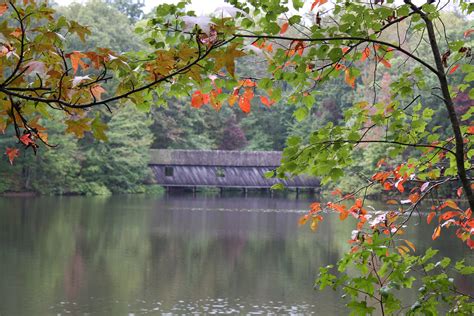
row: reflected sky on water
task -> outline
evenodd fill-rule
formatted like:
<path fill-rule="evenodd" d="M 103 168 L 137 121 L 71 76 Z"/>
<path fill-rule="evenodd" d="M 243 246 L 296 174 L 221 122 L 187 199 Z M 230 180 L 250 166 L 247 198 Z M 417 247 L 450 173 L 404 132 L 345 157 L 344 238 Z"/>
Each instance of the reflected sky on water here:
<path fill-rule="evenodd" d="M 339 293 L 331 291 L 318 292 L 311 289 L 319 266 L 335 262 L 348 248 L 347 241 L 354 226 L 352 221 L 340 222 L 337 217 L 327 216 L 317 233 L 311 233 L 308 228 L 298 228 L 296 221 L 312 200 L 264 196 L 243 197 L 237 193 L 229 196 L 173 195 L 158 197 L 125 196 L 101 197 L 70 197 L 0 198 L 0 269 L 2 276 L 0 287 L 0 315 L 140 315 L 198 313 L 205 314 L 228 313 L 345 315 Z M 472 254 L 459 242 L 444 235 L 435 244 L 445 255 L 456 259 L 465 257 L 472 262 Z M 420 251 L 429 245 L 433 227 L 422 224 L 407 234 Z M 457 279 L 459 286 L 473 293 L 472 285 L 465 280 Z"/>

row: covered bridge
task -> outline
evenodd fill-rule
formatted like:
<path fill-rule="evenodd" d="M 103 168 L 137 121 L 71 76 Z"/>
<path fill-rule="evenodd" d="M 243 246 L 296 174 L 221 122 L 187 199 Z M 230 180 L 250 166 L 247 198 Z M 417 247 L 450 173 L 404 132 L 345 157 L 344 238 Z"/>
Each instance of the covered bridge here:
<path fill-rule="evenodd" d="M 279 166 L 281 158 L 281 152 L 271 151 L 231 151 L 209 150 L 180 150 L 156 149 L 151 151 L 151 159 L 149 164 L 154 173 L 157 183 L 166 187 L 192 187 L 205 186 L 251 188 L 270 188 L 274 183 L 283 182 L 287 187 L 298 188 L 315 188 L 319 186 L 319 181 L 312 177 L 300 176 L 287 180 L 265 178 L 264 173 L 274 169 Z"/>

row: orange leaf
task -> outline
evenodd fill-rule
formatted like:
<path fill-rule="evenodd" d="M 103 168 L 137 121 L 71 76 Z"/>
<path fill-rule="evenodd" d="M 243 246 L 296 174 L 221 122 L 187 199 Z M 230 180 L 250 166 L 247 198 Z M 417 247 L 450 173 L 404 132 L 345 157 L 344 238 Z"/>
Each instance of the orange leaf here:
<path fill-rule="evenodd" d="M 404 192 L 403 181 L 398 181 L 396 184 L 397 189 L 401 192 Z"/>
<path fill-rule="evenodd" d="M 15 148 L 6 148 L 6 154 L 8 157 L 10 164 L 13 164 L 14 159 L 19 156 L 19 149 Z"/>
<path fill-rule="evenodd" d="M 398 205 L 398 201 L 397 201 L 393 199 L 386 201 L 386 204 L 394 205 Z"/>
<path fill-rule="evenodd" d="M 355 204 L 356 207 L 358 208 L 362 208 L 363 203 L 362 199 L 356 199 Z"/>
<path fill-rule="evenodd" d="M 387 68 L 391 68 L 391 64 L 385 59 L 381 57 L 380 56 L 379 61 Z"/>
<path fill-rule="evenodd" d="M 311 11 L 318 5 L 322 5 L 326 3 L 327 3 L 328 0 L 315 0 L 311 6 L 310 12 Z"/>
<path fill-rule="evenodd" d="M 441 226 L 437 226 L 434 231 L 432 236 L 432 240 L 436 240 L 440 235 L 441 231 Z"/>
<path fill-rule="evenodd" d="M 78 51 L 75 51 L 71 53 L 65 55 L 65 57 L 70 59 L 74 73 L 75 75 L 80 65 L 83 70 L 88 68 L 89 67 L 86 63 L 82 61 L 82 58 L 86 58 L 88 56 L 87 55 Z"/>
<path fill-rule="evenodd" d="M 0 5 L 0 16 L 2 16 L 8 9 L 8 4 L 4 3 L 3 3 L 1 4 Z"/>
<path fill-rule="evenodd" d="M 462 194 L 463 190 L 463 188 L 461 187 L 459 187 L 456 192 L 457 196 L 460 198 Z"/>
<path fill-rule="evenodd" d="M 383 186 L 384 188 L 384 190 L 391 190 L 393 186 L 390 182 L 386 181 Z"/>
<path fill-rule="evenodd" d="M 370 55 L 370 50 L 367 46 L 362 53 L 361 61 L 365 61 Z"/>
<path fill-rule="evenodd" d="M 209 103 L 209 96 L 208 94 L 204 94 L 200 91 L 198 90 L 193 93 L 191 101 L 191 105 L 196 108 L 200 108 L 203 105 Z"/>
<path fill-rule="evenodd" d="M 305 215 L 299 218 L 298 223 L 298 224 L 302 226 L 303 225 L 305 225 L 309 218 L 309 216 L 310 215 L 306 214 Z"/>
<path fill-rule="evenodd" d="M 265 96 L 260 96 L 260 99 L 262 103 L 263 104 L 268 107 L 272 106 L 275 102 L 275 101 L 270 99 Z"/>
<path fill-rule="evenodd" d="M 450 207 L 451 208 L 460 210 L 460 209 L 456 203 L 454 201 L 450 200 L 446 200 L 440 207 L 440 209 L 442 209 L 446 207 Z"/>
<path fill-rule="evenodd" d="M 280 35 L 284 34 L 287 30 L 289 26 L 289 23 L 288 22 L 284 22 L 286 23 L 282 24 L 280 32 Z"/>
<path fill-rule="evenodd" d="M 22 32 L 20 28 L 16 28 L 15 30 L 10 33 L 10 35 L 15 36 L 13 37 L 19 38 L 22 34 Z"/>
<path fill-rule="evenodd" d="M 451 70 L 450 69 L 449 74 L 452 74 L 453 73 L 458 69 L 459 65 L 458 64 L 454 66 L 453 66 Z"/>
<path fill-rule="evenodd" d="M 465 218 L 466 218 L 470 219 L 472 215 L 472 211 L 469 207 L 465 212 L 464 214 Z"/>
<path fill-rule="evenodd" d="M 469 126 L 467 130 L 467 133 L 470 134 L 474 134 L 474 126 Z"/>
<path fill-rule="evenodd" d="M 348 217 L 349 213 L 348 211 L 344 211 L 342 213 L 341 211 L 339 218 L 341 219 L 339 220 L 344 220 Z"/>
<path fill-rule="evenodd" d="M 250 100 L 243 95 L 239 97 L 238 103 L 241 110 L 245 113 L 250 113 L 251 107 L 251 105 Z"/>
<path fill-rule="evenodd" d="M 338 195 L 342 196 L 343 194 L 341 190 L 337 188 L 335 190 L 331 192 L 331 195 Z"/>
<path fill-rule="evenodd" d="M 250 79 L 246 79 L 242 81 L 239 81 L 243 87 L 256 87 L 257 83 Z"/>
<path fill-rule="evenodd" d="M 97 84 L 94 84 L 90 89 L 90 91 L 92 95 L 95 99 L 100 101 L 101 99 L 102 94 L 106 92 L 106 91 L 101 85 Z"/>
<path fill-rule="evenodd" d="M 427 217 L 427 223 L 430 224 L 430 223 L 436 214 L 436 212 L 430 212 L 428 216 Z"/>
<path fill-rule="evenodd" d="M 346 68 L 345 73 L 345 80 L 347 84 L 353 88 L 355 88 L 355 80 L 356 80 L 355 76 L 352 76 L 349 69 L 350 68 Z"/>
<path fill-rule="evenodd" d="M 321 203 L 316 202 L 314 204 L 313 202 L 310 206 L 311 212 L 314 213 L 318 212 L 322 210 L 320 204 Z"/>
<path fill-rule="evenodd" d="M 449 211 L 444 213 L 439 217 L 439 221 L 446 220 L 448 220 L 456 216 L 462 214 L 458 211 Z"/>
<path fill-rule="evenodd" d="M 419 193 L 416 193 L 409 195 L 409 199 L 413 204 L 417 202 L 418 201 L 420 197 Z"/>

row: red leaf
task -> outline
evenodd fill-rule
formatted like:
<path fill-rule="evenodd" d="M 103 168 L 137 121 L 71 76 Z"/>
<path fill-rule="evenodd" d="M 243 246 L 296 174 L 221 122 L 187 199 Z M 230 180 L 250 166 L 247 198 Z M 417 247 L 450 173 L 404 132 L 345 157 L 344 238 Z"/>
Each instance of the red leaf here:
<path fill-rule="evenodd" d="M 200 108 L 203 105 L 209 103 L 209 99 L 210 99 L 208 94 L 204 94 L 200 91 L 197 91 L 193 93 L 191 101 L 191 105 L 196 108 Z"/>
<path fill-rule="evenodd" d="M 437 226 L 434 231 L 432 236 L 432 240 L 436 240 L 440 235 L 441 231 L 441 226 Z"/>
<path fill-rule="evenodd" d="M 436 212 L 430 212 L 428 216 L 427 217 L 427 223 L 430 224 L 430 223 L 436 214 Z"/>
<path fill-rule="evenodd" d="M 8 8 L 8 4 L 4 3 L 0 4 L 0 16 L 1 16 L 6 12 Z"/>
<path fill-rule="evenodd" d="M 367 46 L 362 53 L 361 61 L 365 61 L 370 55 L 370 50 Z"/>
<path fill-rule="evenodd" d="M 8 157 L 10 164 L 13 164 L 14 159 L 19 156 L 19 149 L 15 148 L 6 148 L 6 154 Z"/>
<path fill-rule="evenodd" d="M 457 196 L 460 198 L 462 194 L 463 190 L 463 188 L 461 187 L 459 187 L 456 192 Z"/>
<path fill-rule="evenodd" d="M 456 65 L 452 67 L 452 68 L 449 72 L 449 74 L 452 74 L 453 73 L 458 69 L 459 65 Z"/>
<path fill-rule="evenodd" d="M 284 22 L 286 23 L 282 24 L 280 32 L 280 35 L 284 34 L 287 30 L 289 26 L 289 23 L 288 22 Z"/>
<path fill-rule="evenodd" d="M 268 107 L 272 106 L 275 102 L 275 101 L 270 99 L 265 96 L 260 96 L 260 99 L 262 103 L 263 104 Z"/>
<path fill-rule="evenodd" d="M 30 133 L 27 133 L 23 135 L 19 138 L 20 142 L 21 142 L 26 146 L 31 145 L 29 144 L 34 144 L 34 142 L 31 138 L 30 139 L 31 135 Z"/>
<path fill-rule="evenodd" d="M 239 97 L 238 103 L 241 110 L 245 113 L 250 113 L 251 108 L 251 104 L 249 99 L 244 96 L 246 95 L 243 95 Z"/>
<path fill-rule="evenodd" d="M 474 29 L 469 29 L 464 32 L 464 37 L 467 38 L 470 34 L 474 33 Z"/>
<path fill-rule="evenodd" d="M 474 249 L 474 239 L 473 241 L 470 237 L 469 240 L 468 238 L 466 242 L 467 246 L 471 249 Z"/>

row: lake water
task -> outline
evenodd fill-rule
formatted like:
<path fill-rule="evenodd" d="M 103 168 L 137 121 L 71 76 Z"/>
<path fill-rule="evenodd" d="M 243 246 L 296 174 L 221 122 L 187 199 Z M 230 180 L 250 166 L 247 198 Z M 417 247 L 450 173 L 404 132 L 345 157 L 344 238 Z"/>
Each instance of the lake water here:
<path fill-rule="evenodd" d="M 332 291 L 317 292 L 312 289 L 318 267 L 335 262 L 348 248 L 347 241 L 354 226 L 350 221 L 340 222 L 337 217 L 327 216 L 317 233 L 311 233 L 308 227 L 298 228 L 296 222 L 312 200 L 257 196 L 244 197 L 237 194 L 228 197 L 181 195 L 172 195 L 160 197 L 116 196 L 107 198 L 73 197 L 0 198 L 0 315 L 150 315 L 173 314 L 291 314 L 341 315 L 347 314 L 339 294 Z M 443 254 L 456 259 L 465 257 L 472 262 L 472 253 L 458 241 L 445 234 L 434 244 Z M 409 237 L 421 251 L 429 244 L 433 228 L 421 223 L 415 230 L 408 232 Z M 457 283 L 465 290 L 473 293 L 473 285 L 459 278 Z"/>

